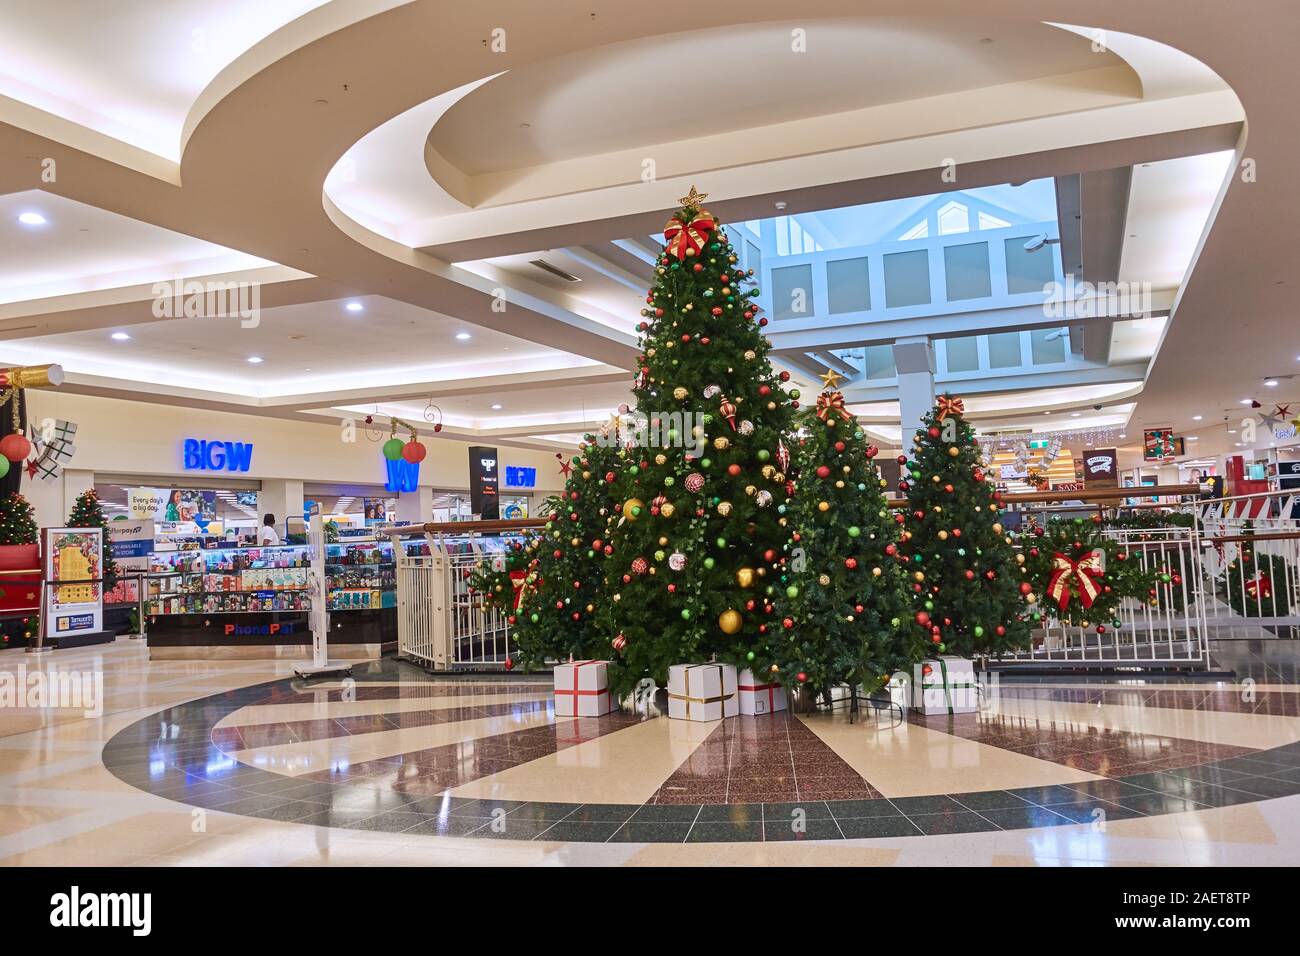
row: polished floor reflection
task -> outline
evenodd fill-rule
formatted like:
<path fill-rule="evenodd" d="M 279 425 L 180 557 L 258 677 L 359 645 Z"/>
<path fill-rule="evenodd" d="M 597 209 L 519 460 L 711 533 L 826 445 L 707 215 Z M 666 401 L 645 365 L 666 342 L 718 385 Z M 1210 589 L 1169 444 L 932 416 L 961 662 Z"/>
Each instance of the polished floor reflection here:
<path fill-rule="evenodd" d="M 103 675 L 102 715 L 74 708 L 0 708 L 0 862 L 6 865 L 488 863 L 698 864 L 1283 864 L 1300 862 L 1300 687 L 1286 683 L 1003 682 L 984 712 L 953 717 L 782 714 L 698 724 L 629 714 L 577 719 L 555 717 L 546 680 L 512 677 L 441 679 L 390 661 L 358 667 L 354 681 L 305 686 L 275 662 L 150 663 L 138 644 L 120 644 L 59 654 L 39 666 Z M 0 672 L 35 667 L 30 656 L 3 651 Z M 1265 653 L 1279 667 L 1279 641 Z"/>

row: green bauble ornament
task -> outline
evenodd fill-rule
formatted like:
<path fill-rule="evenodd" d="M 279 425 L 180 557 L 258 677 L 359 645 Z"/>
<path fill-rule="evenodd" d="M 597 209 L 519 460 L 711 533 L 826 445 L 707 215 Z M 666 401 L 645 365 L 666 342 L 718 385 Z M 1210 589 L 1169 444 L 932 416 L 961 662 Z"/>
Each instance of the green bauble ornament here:
<path fill-rule="evenodd" d="M 391 438 L 386 441 L 382 447 L 382 453 L 385 459 L 395 461 L 401 458 L 404 444 L 399 438 Z"/>
<path fill-rule="evenodd" d="M 766 449 L 760 449 L 757 454 L 758 460 L 765 462 L 770 459 L 770 452 Z"/>
<path fill-rule="evenodd" d="M 709 468 L 711 465 L 711 459 L 706 457 L 701 459 L 700 460 L 700 466 L 705 469 Z"/>
<path fill-rule="evenodd" d="M 755 659 L 755 655 L 753 651 L 748 651 L 746 654 L 746 660 L 751 662 Z"/>
<path fill-rule="evenodd" d="M 692 615 L 690 609 L 684 608 L 681 612 L 681 616 L 683 620 L 690 620 Z"/>
<path fill-rule="evenodd" d="M 797 598 L 799 593 L 799 589 L 796 585 L 791 585 L 786 588 L 786 596 L 791 599 Z"/>
<path fill-rule="evenodd" d="M 714 558 L 710 557 L 706 557 L 703 562 L 704 567 L 708 570 L 712 570 L 715 566 L 715 562 Z"/>
<path fill-rule="evenodd" d="M 855 538 L 859 537 L 861 532 L 860 528 L 856 526 L 850 526 L 847 530 L 850 537 Z"/>
<path fill-rule="evenodd" d="M 973 630 L 974 636 L 978 638 L 983 636 L 984 632 L 984 628 L 982 626 L 976 625 Z"/>

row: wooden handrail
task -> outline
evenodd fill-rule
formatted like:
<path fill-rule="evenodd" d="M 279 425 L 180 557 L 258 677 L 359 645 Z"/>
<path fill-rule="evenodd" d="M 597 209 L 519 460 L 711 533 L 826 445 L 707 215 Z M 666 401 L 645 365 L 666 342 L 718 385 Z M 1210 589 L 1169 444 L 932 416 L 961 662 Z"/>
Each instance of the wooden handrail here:
<path fill-rule="evenodd" d="M 1202 536 L 1201 540 L 1205 545 L 1224 543 L 1282 540 L 1293 540 L 1300 539 L 1300 531 L 1295 532 L 1278 532 L 1242 535 L 1212 536 Z"/>
<path fill-rule="evenodd" d="M 1199 495 L 1200 487 L 1194 483 L 1180 485 L 1146 486 L 1139 488 L 1122 488 L 1073 491 L 1012 492 L 1002 494 L 1002 504 L 1022 503 L 1077 502 L 1086 505 L 1112 501 L 1132 497 L 1153 497 Z M 888 498 L 887 503 L 895 509 L 909 506 L 905 498 Z"/>
<path fill-rule="evenodd" d="M 539 529 L 544 527 L 549 519 L 545 518 L 525 518 L 521 519 L 503 519 L 457 522 L 431 522 L 419 524 L 386 526 L 377 529 L 377 533 L 382 535 L 407 534 L 471 534 L 498 533 Z"/>

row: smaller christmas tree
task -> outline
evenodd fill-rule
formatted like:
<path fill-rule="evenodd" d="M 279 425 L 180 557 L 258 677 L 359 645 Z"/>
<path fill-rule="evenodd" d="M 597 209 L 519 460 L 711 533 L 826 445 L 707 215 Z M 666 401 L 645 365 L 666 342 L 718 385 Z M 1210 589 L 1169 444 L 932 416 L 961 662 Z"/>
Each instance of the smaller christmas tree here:
<path fill-rule="evenodd" d="M 101 575 L 104 580 L 103 586 L 105 591 L 110 590 L 115 584 L 118 570 L 112 554 L 109 532 L 109 524 L 93 487 L 79 495 L 67 520 L 67 526 L 73 528 L 102 528 L 102 570 Z"/>
<path fill-rule="evenodd" d="M 28 545 L 37 543 L 39 532 L 33 507 L 27 499 L 17 491 L 0 500 L 0 545 Z"/>
<path fill-rule="evenodd" d="M 613 492 L 620 464 L 618 430 L 607 428 L 600 437 L 588 434 L 579 448 L 579 454 L 566 461 L 557 453 L 566 482 L 563 493 L 548 500 L 546 510 L 550 518 L 540 536 L 529 543 L 535 577 L 528 606 L 520 609 L 514 631 L 522 665 L 534 669 L 549 661 L 606 657 L 610 652 L 608 631 L 597 622 L 604 586 L 604 564 L 613 547 L 608 543 L 607 520 L 618 505 Z"/>
<path fill-rule="evenodd" d="M 805 435 L 795 446 L 796 495 L 791 510 L 793 532 L 790 583 L 785 590 L 784 629 L 776 630 L 769 640 L 777 677 L 788 686 L 806 683 L 825 696 L 835 684 L 863 685 L 868 692 L 879 689 L 897 669 L 907 669 L 925 653 L 927 632 L 915 623 L 897 545 L 899 531 L 882 494 L 883 481 L 873 460 L 878 455 L 838 392 L 832 390 L 839 376 L 831 372 L 814 407 L 801 413 L 799 423 Z"/>
<path fill-rule="evenodd" d="M 1242 541 L 1237 556 L 1228 566 L 1223 585 L 1229 604 L 1237 614 L 1247 617 L 1284 617 L 1290 614 L 1289 582 L 1293 579 L 1295 572 L 1288 569 L 1287 563 L 1282 556 L 1258 553 L 1254 542 Z M 1166 569 L 1161 574 L 1160 600 L 1170 600 L 1180 591 L 1173 587 L 1172 573 Z M 1247 520 L 1240 531 L 1245 536 L 1254 536 L 1254 523 Z"/>
<path fill-rule="evenodd" d="M 930 629 L 934 651 L 968 657 L 988 655 L 1025 646 L 1029 643 L 1028 602 L 1034 591 L 1015 555 L 1011 542 L 999 520 L 1000 497 L 985 471 L 973 427 L 965 420 L 963 400 L 945 394 L 927 415 L 915 435 L 912 460 L 899 456 L 904 476 L 899 488 L 907 495 L 908 507 L 897 516 L 904 526 L 904 547 L 918 607 L 914 619 Z"/>
<path fill-rule="evenodd" d="M 534 562 L 532 553 L 522 541 L 513 540 L 507 542 L 502 552 L 485 556 L 468 575 L 467 585 L 471 593 L 479 596 L 484 606 L 498 610 L 512 616 L 523 602 L 532 576 L 530 568 Z"/>

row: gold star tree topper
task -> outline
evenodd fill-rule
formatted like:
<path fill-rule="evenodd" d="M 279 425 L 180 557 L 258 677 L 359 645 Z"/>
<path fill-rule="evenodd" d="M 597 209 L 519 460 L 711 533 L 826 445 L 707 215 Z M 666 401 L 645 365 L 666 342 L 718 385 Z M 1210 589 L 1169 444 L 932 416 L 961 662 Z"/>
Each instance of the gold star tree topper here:
<path fill-rule="evenodd" d="M 687 196 L 683 197 L 679 200 L 683 207 L 696 211 L 700 209 L 708 195 L 707 193 L 701 193 L 697 191 L 696 187 L 692 185 Z"/>
<path fill-rule="evenodd" d="M 832 391 L 837 389 L 844 377 L 833 369 L 829 369 L 822 375 L 823 387 L 823 391 Z"/>

